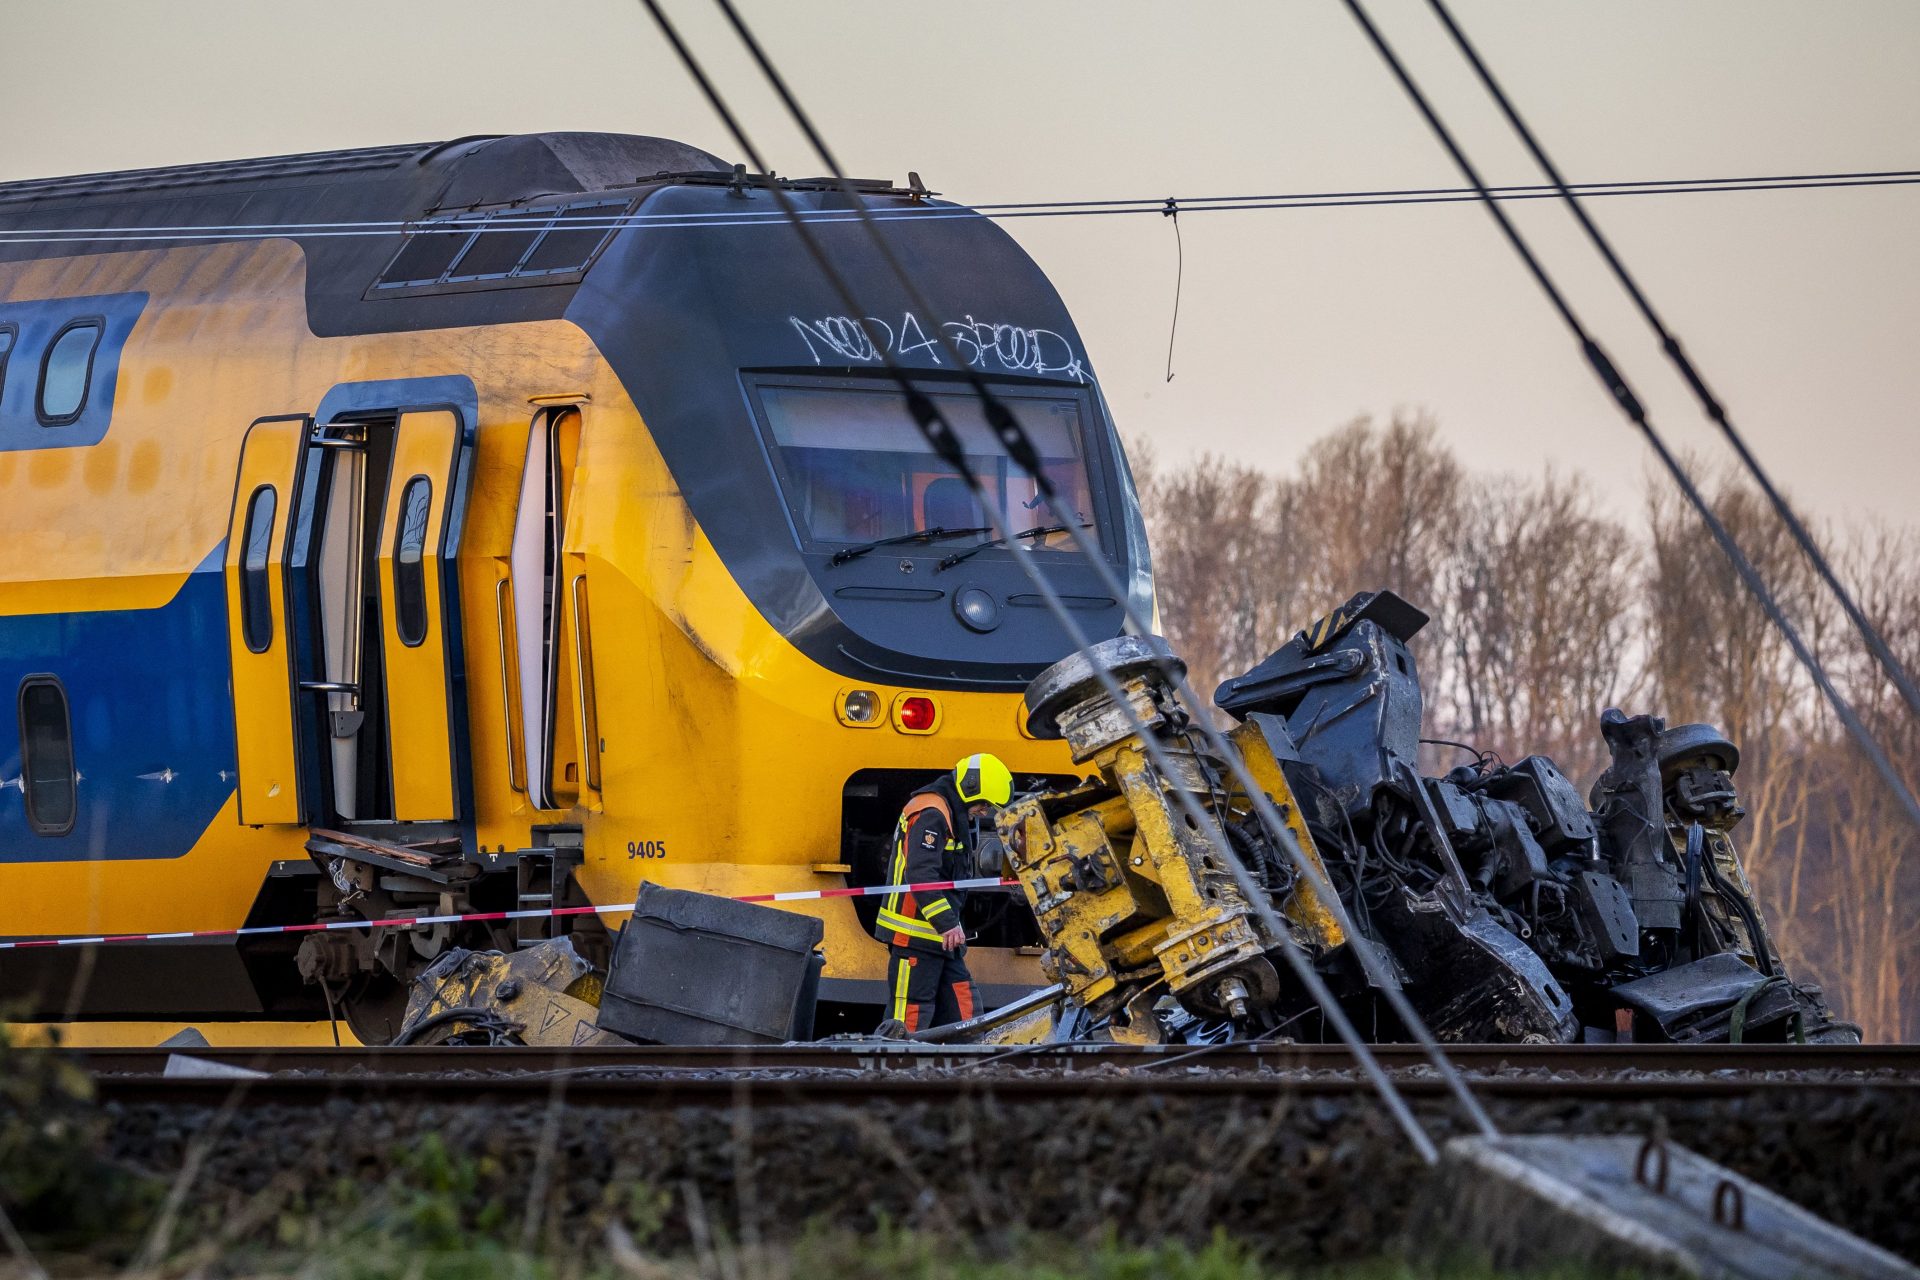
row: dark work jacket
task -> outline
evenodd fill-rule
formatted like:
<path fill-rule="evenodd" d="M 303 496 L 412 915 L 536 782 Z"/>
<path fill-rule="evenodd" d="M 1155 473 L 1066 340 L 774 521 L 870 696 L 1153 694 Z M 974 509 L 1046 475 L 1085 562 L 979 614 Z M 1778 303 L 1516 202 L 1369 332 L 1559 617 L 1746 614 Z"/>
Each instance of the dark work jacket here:
<path fill-rule="evenodd" d="M 966 805 L 962 802 L 950 777 L 943 774 L 937 781 L 912 794 L 897 826 L 887 868 L 887 884 L 908 884 L 949 881 L 970 876 L 973 858 Z M 964 895 L 955 890 L 915 892 L 888 893 L 877 916 L 874 933 L 881 941 L 922 951 L 943 952 L 941 934 L 959 924 Z"/>

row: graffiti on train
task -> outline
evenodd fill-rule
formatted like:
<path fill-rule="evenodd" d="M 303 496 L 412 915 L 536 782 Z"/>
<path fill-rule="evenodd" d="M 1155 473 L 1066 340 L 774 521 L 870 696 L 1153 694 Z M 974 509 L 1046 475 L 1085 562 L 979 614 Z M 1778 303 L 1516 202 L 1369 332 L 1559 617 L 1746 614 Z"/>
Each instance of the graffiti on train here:
<path fill-rule="evenodd" d="M 933 332 L 910 310 L 893 323 L 876 316 L 789 317 L 790 323 L 803 340 L 814 363 L 881 363 L 888 354 L 898 359 L 926 359 L 941 367 L 954 358 L 976 369 L 1092 381 L 1084 361 L 1064 336 L 1051 330 L 976 319 L 970 314 L 961 320 L 946 321 Z"/>

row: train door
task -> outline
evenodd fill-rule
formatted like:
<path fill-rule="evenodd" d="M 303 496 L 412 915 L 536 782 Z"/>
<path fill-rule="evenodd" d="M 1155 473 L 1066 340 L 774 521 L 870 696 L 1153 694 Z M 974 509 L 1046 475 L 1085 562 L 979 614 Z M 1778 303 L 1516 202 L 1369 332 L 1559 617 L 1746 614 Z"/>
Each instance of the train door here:
<path fill-rule="evenodd" d="M 289 589 L 287 563 L 311 421 L 304 416 L 256 421 L 243 441 L 227 542 L 225 573 L 235 716 L 238 820 L 245 825 L 294 824 L 304 821 Z"/>
<path fill-rule="evenodd" d="M 455 720 L 453 624 L 448 607 L 453 595 L 445 589 L 452 567 L 446 554 L 462 442 L 459 421 L 450 409 L 403 413 L 397 420 L 379 544 L 378 585 L 382 616 L 381 633 L 394 820 L 401 821 L 454 821 L 459 815 Z"/>
<path fill-rule="evenodd" d="M 466 486 L 462 470 L 466 449 L 459 417 L 450 409 L 356 415 L 327 423 L 311 434 L 312 476 L 306 487 L 307 536 L 298 557 L 314 642 L 302 688 L 324 699 L 324 713 L 312 720 L 326 779 L 320 810 L 339 823 L 451 822 L 460 819 L 467 767 L 459 679 L 457 597 L 453 559 Z"/>
<path fill-rule="evenodd" d="M 583 419 L 577 405 L 541 407 L 532 420 L 512 545 L 511 564 L 514 646 L 519 682 L 521 750 L 531 808 L 554 810 L 598 803 L 600 751 L 584 558 L 568 540 Z"/>

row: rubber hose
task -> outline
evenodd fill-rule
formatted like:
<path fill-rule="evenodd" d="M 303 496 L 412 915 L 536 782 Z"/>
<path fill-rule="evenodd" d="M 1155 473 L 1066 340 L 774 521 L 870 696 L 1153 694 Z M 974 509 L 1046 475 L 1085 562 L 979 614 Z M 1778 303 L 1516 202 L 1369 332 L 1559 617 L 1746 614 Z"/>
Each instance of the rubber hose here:
<path fill-rule="evenodd" d="M 476 1007 L 460 1007 L 444 1011 L 427 1018 L 410 1028 L 404 1029 L 390 1044 L 397 1046 L 411 1045 L 425 1032 L 450 1022 L 465 1021 L 474 1023 L 476 1030 L 484 1029 L 493 1034 L 512 1031 L 515 1026 L 489 1010 Z"/>
<path fill-rule="evenodd" d="M 1729 1029 L 1729 1043 L 1735 1045 L 1743 1043 L 1746 1017 L 1751 1004 L 1761 994 L 1773 986 L 1786 984 L 1787 980 L 1779 975 L 1767 978 L 1744 993 L 1733 1007 Z"/>
<path fill-rule="evenodd" d="M 1702 858 L 1701 867 L 1717 894 L 1734 906 L 1746 925 L 1758 968 L 1769 977 L 1777 976 L 1773 965 L 1769 941 L 1760 926 L 1757 914 L 1745 895 L 1736 890 L 1721 876 L 1713 858 L 1709 855 Z"/>

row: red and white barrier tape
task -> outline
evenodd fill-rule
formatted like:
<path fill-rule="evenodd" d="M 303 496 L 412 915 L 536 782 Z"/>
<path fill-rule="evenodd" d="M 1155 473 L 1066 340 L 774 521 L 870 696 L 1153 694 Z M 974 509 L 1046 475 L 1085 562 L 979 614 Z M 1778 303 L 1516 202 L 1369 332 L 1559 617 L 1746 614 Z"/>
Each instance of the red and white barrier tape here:
<path fill-rule="evenodd" d="M 631 913 L 632 905 L 616 905 L 563 907 L 423 916 L 370 920 L 360 919 L 224 929 L 59 937 L 21 940 L 0 940 L 0 950 L 211 938 L 228 938 L 349 929 L 406 927 L 455 923 Z M 909 892 L 997 889 L 1018 886 L 1018 880 L 989 877 L 913 884 L 856 887 L 732 896 L 731 901 L 754 903 L 776 903 Z"/>

